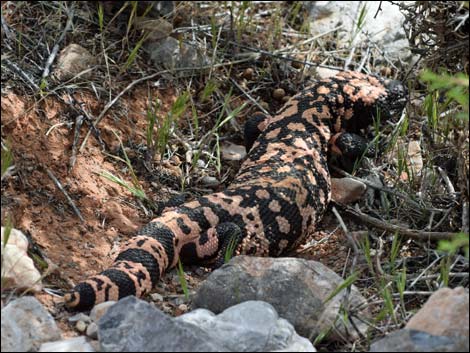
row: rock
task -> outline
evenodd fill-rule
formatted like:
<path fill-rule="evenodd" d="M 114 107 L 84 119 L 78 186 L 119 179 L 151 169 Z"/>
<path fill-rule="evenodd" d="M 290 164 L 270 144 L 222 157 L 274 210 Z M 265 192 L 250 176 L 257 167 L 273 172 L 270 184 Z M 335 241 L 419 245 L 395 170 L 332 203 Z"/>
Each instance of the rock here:
<path fill-rule="evenodd" d="M 460 337 L 453 338 L 442 336 L 435 336 L 427 333 L 414 330 L 404 329 L 393 332 L 384 338 L 383 338 L 371 344 L 370 352 L 468 352 L 469 349 L 468 338 Z"/>
<path fill-rule="evenodd" d="M 365 184 L 359 181 L 352 178 L 346 177 L 344 178 L 331 178 L 332 200 L 339 203 L 348 204 L 354 203 L 360 199 L 366 191 L 367 187 Z"/>
<path fill-rule="evenodd" d="M 196 68 L 208 65 L 208 61 L 207 57 L 200 48 L 187 42 L 183 42 L 181 43 L 173 37 L 167 37 L 158 41 L 150 42 L 144 45 L 145 50 L 148 52 L 153 63 L 158 66 L 162 66 L 169 70 L 177 68 Z"/>
<path fill-rule="evenodd" d="M 89 344 L 85 336 L 77 337 L 65 340 L 58 341 L 45 343 L 40 346 L 39 352 L 95 352 L 95 349 Z"/>
<path fill-rule="evenodd" d="M 367 45 L 372 46 L 375 42 L 383 51 L 385 56 L 393 61 L 400 60 L 406 61 L 411 59 L 411 54 L 403 27 L 403 23 L 405 19 L 398 6 L 389 3 L 376 1 L 370 1 L 365 3 L 359 2 L 331 1 L 316 1 L 314 2 L 303 2 L 310 9 L 310 16 L 312 23 L 312 35 L 324 34 L 331 31 L 341 25 L 342 27 L 336 31 L 335 37 L 337 49 L 344 48 L 349 48 L 355 45 L 360 47 L 362 42 L 367 42 Z M 361 31 L 358 30 L 358 19 L 363 7 L 365 7 L 365 14 Z M 382 10 L 375 15 L 380 5 Z"/>
<path fill-rule="evenodd" d="M 220 181 L 216 178 L 211 176 L 206 176 L 208 175 L 201 177 L 201 184 L 207 187 L 216 187 L 220 185 Z"/>
<path fill-rule="evenodd" d="M 101 317 L 109 310 L 109 308 L 116 304 L 116 301 L 108 301 L 95 305 L 93 308 L 90 313 L 90 317 L 93 322 L 98 322 Z"/>
<path fill-rule="evenodd" d="M 319 79 L 325 79 L 330 78 L 335 76 L 340 72 L 339 70 L 329 69 L 330 68 L 317 67 L 315 70 L 316 75 L 318 78 Z"/>
<path fill-rule="evenodd" d="M 78 321 L 77 322 L 75 326 L 76 330 L 80 332 L 81 333 L 85 332 L 87 328 L 87 323 L 83 322 L 85 321 L 80 320 Z"/>
<path fill-rule="evenodd" d="M 135 21 L 136 28 L 146 33 L 147 37 L 146 41 L 150 42 L 154 42 L 165 38 L 169 36 L 172 32 L 173 28 L 172 24 L 165 20 L 161 18 L 155 19 L 144 17 L 138 17 Z"/>
<path fill-rule="evenodd" d="M 211 312 L 205 309 L 197 309 L 176 319 L 177 321 L 181 321 L 193 324 L 207 332 L 212 338 L 230 351 L 241 352 L 289 351 L 308 352 L 315 352 L 315 349 L 309 340 L 298 335 L 291 324 L 287 321 L 279 317 L 276 311 L 270 304 L 260 301 L 247 301 L 227 309 L 217 316 Z"/>
<path fill-rule="evenodd" d="M 202 284 L 193 299 L 193 306 L 207 309 L 215 313 L 219 313 L 232 306 L 248 300 L 258 300 L 267 302 L 275 308 L 280 316 L 292 323 L 299 334 L 306 337 L 315 338 L 319 333 L 324 332 L 333 326 L 338 314 L 342 299 L 345 294 L 344 290 L 325 304 L 326 299 L 344 280 L 325 266 L 318 262 L 294 258 L 262 258 L 247 256 L 237 256 L 210 275 Z M 349 323 L 345 326 L 339 320 L 329 337 L 334 340 L 349 333 L 352 340 L 358 336 L 355 330 L 351 328 Z M 349 301 L 355 307 L 366 302 L 353 285 Z M 353 319 L 356 325 L 364 335 L 368 327 L 358 320 Z M 365 309 L 358 315 L 367 316 Z"/>
<path fill-rule="evenodd" d="M 412 141 L 408 142 L 401 140 L 399 140 L 389 154 L 388 157 L 393 163 L 398 166 L 403 159 L 406 164 L 407 168 L 411 175 L 408 175 L 406 170 L 402 171 L 400 178 L 405 181 L 413 177 L 421 176 L 424 164 L 421 150 L 419 141 Z"/>
<path fill-rule="evenodd" d="M 71 43 L 61 51 L 57 60 L 57 64 L 53 74 L 60 80 L 63 81 L 68 80 L 72 78 L 81 72 L 92 67 L 95 63 L 95 59 L 88 50 L 77 44 Z M 93 72 L 89 71 L 81 77 L 84 78 L 90 78 Z"/>
<path fill-rule="evenodd" d="M 246 150 L 245 146 L 238 145 L 228 142 L 223 144 L 222 143 L 221 150 L 222 154 L 222 158 L 225 160 L 235 161 L 239 161 L 243 159 L 246 155 Z"/>
<path fill-rule="evenodd" d="M 132 351 L 138 352 L 145 351 L 177 351 L 206 352 L 227 351 L 222 347 L 213 343 L 208 335 L 201 329 L 196 326 L 176 321 L 151 305 L 132 296 L 128 296 L 110 308 L 107 312 L 98 322 L 98 334 L 101 351 L 115 351 L 119 352 Z"/>
<path fill-rule="evenodd" d="M 21 231 L 14 228 L 11 228 L 10 232 L 8 236 L 8 239 L 5 239 L 7 244 L 16 246 L 16 247 L 25 252 L 27 252 L 29 244 L 29 242 L 26 236 Z M 4 244 L 5 227 L 1 227 L 1 245 L 3 248 Z"/>
<path fill-rule="evenodd" d="M 164 300 L 163 296 L 161 294 L 157 293 L 153 293 L 151 294 L 150 295 L 151 299 L 156 302 L 160 302 Z"/>
<path fill-rule="evenodd" d="M 42 343 L 61 339 L 61 333 L 54 320 L 37 299 L 33 297 L 22 297 L 11 302 L 1 310 L 1 352 L 14 351 L 19 352 L 23 351 L 37 350 Z"/>
<path fill-rule="evenodd" d="M 249 67 L 250 68 L 246 68 L 242 74 L 242 77 L 248 80 L 252 80 L 254 75 L 254 71 L 253 68 Z"/>
<path fill-rule="evenodd" d="M 467 337 L 467 342 L 469 337 L 469 294 L 462 286 L 454 289 L 446 288 L 441 288 L 432 295 L 423 306 L 410 320 L 406 326 L 407 329 L 412 329 L 426 332 L 432 335 L 439 336 L 452 336 Z"/>
<path fill-rule="evenodd" d="M 69 323 L 75 323 L 79 321 L 82 321 L 86 323 L 87 324 L 91 323 L 91 318 L 83 313 L 79 313 L 75 315 L 68 318 Z"/>
<path fill-rule="evenodd" d="M 196 352 L 209 351 L 304 351 L 315 352 L 314 348 L 308 340 L 297 335 L 292 325 L 285 320 L 279 317 L 274 308 L 269 304 L 262 302 L 249 301 L 228 309 L 217 316 L 208 310 L 199 309 L 175 318 L 166 315 L 152 305 L 131 296 L 121 300 L 106 313 L 98 323 L 100 344 L 103 351 L 181 351 Z"/>
<path fill-rule="evenodd" d="M 97 338 L 98 340 L 98 325 L 94 322 L 89 325 L 88 326 L 86 330 L 86 335 L 91 338 L 96 340 Z"/>
<path fill-rule="evenodd" d="M 282 88 L 278 88 L 274 90 L 272 95 L 274 99 L 278 100 L 282 100 L 286 94 L 285 90 Z"/>
<path fill-rule="evenodd" d="M 27 254 L 28 245 L 29 243 L 27 237 L 20 231 L 12 228 L 5 246 L 3 242 L 4 238 L 4 227 L 1 227 L 1 247 L 0 247 L 2 262 L 2 290 L 8 288 L 27 289 L 31 289 L 35 291 L 40 291 L 42 288 L 41 275 L 35 267 L 32 259 Z"/>

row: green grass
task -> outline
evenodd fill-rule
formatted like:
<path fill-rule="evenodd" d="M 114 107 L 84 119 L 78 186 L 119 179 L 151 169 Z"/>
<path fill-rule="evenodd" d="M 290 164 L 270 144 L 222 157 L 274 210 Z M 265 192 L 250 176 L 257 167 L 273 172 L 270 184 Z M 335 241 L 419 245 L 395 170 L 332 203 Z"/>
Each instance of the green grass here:
<path fill-rule="evenodd" d="M 3 219 L 4 225 L 4 232 L 2 242 L 3 242 L 3 246 L 2 253 L 4 253 L 5 249 L 11 235 L 11 232 L 13 228 L 13 225 L 9 216 L 8 215 L 4 221 Z M 5 288 L 4 268 L 3 255 L 1 258 L 1 288 Z M 3 160 L 2 158 L 2 162 L 3 164 Z"/>
<path fill-rule="evenodd" d="M 178 259 L 178 263 L 177 270 L 179 280 L 186 300 L 189 300 L 189 291 L 182 264 L 180 259 Z"/>
<path fill-rule="evenodd" d="M 338 293 L 352 285 L 358 278 L 360 273 L 354 272 L 343 281 L 327 298 L 324 303 L 325 304 L 335 297 Z"/>
<path fill-rule="evenodd" d="M 237 247 L 238 241 L 237 243 L 237 238 L 234 234 L 230 239 L 229 243 L 226 250 L 224 254 L 224 263 L 228 263 L 231 259 Z"/>
<path fill-rule="evenodd" d="M 125 181 L 121 178 L 107 171 L 103 171 L 99 173 L 99 175 L 127 189 L 133 195 L 139 199 L 145 201 L 154 208 L 156 207 L 152 201 L 148 198 L 145 192 L 141 186 L 137 176 L 129 159 L 125 150 L 121 139 L 116 132 L 113 132 L 118 140 L 122 151 L 124 156 L 124 159 L 117 156 L 107 154 L 112 158 L 125 163 L 131 175 L 131 184 Z"/>

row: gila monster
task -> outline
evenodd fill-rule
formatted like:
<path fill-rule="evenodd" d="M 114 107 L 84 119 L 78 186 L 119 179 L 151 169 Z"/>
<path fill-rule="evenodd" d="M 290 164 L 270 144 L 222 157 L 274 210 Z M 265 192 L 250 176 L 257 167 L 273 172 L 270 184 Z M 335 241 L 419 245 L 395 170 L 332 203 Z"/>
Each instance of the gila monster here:
<path fill-rule="evenodd" d="M 291 98 L 275 116 L 254 115 L 245 125 L 245 137 L 248 154 L 233 182 L 225 191 L 213 193 L 168 209 L 137 232 L 137 235 L 123 245 L 112 267 L 80 283 L 63 298 L 67 306 L 79 310 L 86 310 L 103 301 L 116 300 L 129 295 L 142 296 L 149 292 L 166 270 L 175 266 L 180 258 L 184 262 L 212 263 L 216 267 L 222 265 L 224 254 L 231 245 L 235 247 L 235 255 L 248 254 L 259 256 L 278 256 L 300 244 L 320 220 L 330 200 L 330 177 L 327 164 L 327 153 L 330 148 L 340 154 L 356 141 L 361 141 L 360 130 L 371 124 L 379 112 L 383 119 L 403 110 L 406 99 L 406 89 L 400 82 L 354 72 L 343 72 L 334 77 L 318 81 Z M 348 153 L 354 155 L 364 152 L 364 147 L 356 146 Z"/>

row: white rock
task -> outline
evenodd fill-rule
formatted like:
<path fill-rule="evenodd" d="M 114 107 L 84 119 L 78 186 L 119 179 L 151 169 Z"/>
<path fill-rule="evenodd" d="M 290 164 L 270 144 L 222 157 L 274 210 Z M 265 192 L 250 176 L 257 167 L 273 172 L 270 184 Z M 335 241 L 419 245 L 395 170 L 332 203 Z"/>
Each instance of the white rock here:
<path fill-rule="evenodd" d="M 326 33 L 341 25 L 343 26 L 338 31 L 336 36 L 338 48 L 348 48 L 355 44 L 360 48 L 360 44 L 365 42 L 378 44 L 388 58 L 395 60 L 399 58 L 403 60 L 408 60 L 411 56 L 403 27 L 404 17 L 397 6 L 388 2 L 374 1 L 363 2 L 355 1 L 317 1 L 313 2 L 304 2 L 310 9 L 310 15 L 312 23 L 312 35 L 316 35 Z M 362 22 L 361 30 L 358 30 L 358 22 L 363 6 L 365 6 L 365 15 Z M 382 10 L 377 13 L 380 5 Z"/>
<path fill-rule="evenodd" d="M 39 352 L 96 352 L 83 335 L 79 337 L 73 338 L 65 340 L 45 343 L 40 346 Z"/>
<path fill-rule="evenodd" d="M 0 251 L 1 251 L 2 263 L 1 275 L 2 279 L 2 289 L 8 288 L 29 289 L 36 291 L 42 290 L 41 275 L 35 267 L 31 258 L 27 255 L 28 241 L 26 237 L 20 230 L 12 229 L 6 245 L 3 244 L 4 231 L 4 227 L 1 227 L 1 233 L 2 241 Z"/>

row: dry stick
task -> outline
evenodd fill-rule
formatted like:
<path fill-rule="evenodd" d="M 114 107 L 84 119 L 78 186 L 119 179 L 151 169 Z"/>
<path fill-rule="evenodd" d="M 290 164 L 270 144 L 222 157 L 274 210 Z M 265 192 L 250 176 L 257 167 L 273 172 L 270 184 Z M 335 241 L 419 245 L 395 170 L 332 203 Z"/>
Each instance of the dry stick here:
<path fill-rule="evenodd" d="M 6 63 L 9 67 L 21 77 L 34 88 L 35 92 L 39 90 L 39 87 L 30 76 L 29 76 L 17 65 L 13 62 L 6 58 L 2 58 L 2 63 Z"/>
<path fill-rule="evenodd" d="M 3 12 L 1 15 L 1 25 L 4 33 L 8 40 L 12 41 L 13 39 L 14 41 L 15 36 L 10 29 L 4 17 Z"/>
<path fill-rule="evenodd" d="M 379 4 L 376 14 L 375 13 L 374 18 L 375 20 L 380 11 L 382 11 L 382 2 L 384 1 L 380 1 Z"/>
<path fill-rule="evenodd" d="M 337 172 L 343 176 L 351 178 L 355 180 L 363 182 L 366 185 L 375 189 L 391 194 L 400 198 L 411 205 L 420 209 L 424 209 L 433 212 L 439 212 L 441 213 L 449 211 L 447 210 L 427 207 L 420 204 L 413 200 L 407 195 L 405 194 L 385 186 L 381 186 L 367 180 L 354 176 L 339 168 L 332 165 L 332 169 Z"/>
<path fill-rule="evenodd" d="M 357 261 L 359 254 L 359 250 L 355 241 L 351 235 L 337 209 L 333 205 L 332 210 L 345 234 L 353 249 L 354 255 L 351 263 L 350 272 L 351 276 L 354 272 L 356 267 Z M 346 295 L 342 299 L 342 305 L 350 311 L 351 311 L 350 305 L 351 303 L 349 301 L 352 287 L 352 283 L 346 288 Z M 363 334 L 358 328 L 355 322 L 348 315 L 349 321 L 360 337 L 364 338 Z"/>
<path fill-rule="evenodd" d="M 60 191 L 64 194 L 67 200 L 74 211 L 75 213 L 81 221 L 82 223 L 86 223 L 85 222 L 80 212 L 71 198 L 65 190 L 59 181 L 54 175 L 48 168 L 44 167 L 44 168 L 48 175 L 55 184 Z"/>
<path fill-rule="evenodd" d="M 349 213 L 363 221 L 377 228 L 393 233 L 397 233 L 408 237 L 413 239 L 422 241 L 435 240 L 447 240 L 451 239 L 455 237 L 455 233 L 449 232 L 433 232 L 414 230 L 391 224 L 390 224 L 368 215 L 347 205 L 339 204 L 345 211 Z"/>
<path fill-rule="evenodd" d="M 294 49 L 299 46 L 305 45 L 331 33 L 335 32 L 343 27 L 343 25 L 340 25 L 332 29 L 307 39 L 303 41 L 274 51 L 275 54 L 279 54 L 286 51 L 291 52 L 292 49 Z"/>
<path fill-rule="evenodd" d="M 73 168 L 74 166 L 76 161 L 77 151 L 77 146 L 80 133 L 80 130 L 84 120 L 84 116 L 79 114 L 76 118 L 75 123 L 74 136 L 71 156 L 69 162 L 69 169 L 68 167 L 69 173 Z"/>
<path fill-rule="evenodd" d="M 208 65 L 199 67 L 187 68 L 179 68 L 163 70 L 147 76 L 141 78 L 132 82 L 122 91 L 118 95 L 105 105 L 102 111 L 93 124 L 95 128 L 100 122 L 109 109 L 128 91 L 136 85 L 140 83 L 154 78 L 162 74 L 176 72 L 194 70 L 202 70 L 232 65 L 249 61 L 254 59 L 251 57 L 236 61 L 232 61 L 227 63 L 223 63 L 212 65 Z M 91 133 L 91 130 L 89 130 L 86 135 L 80 147 L 79 152 L 82 152 Z"/>
<path fill-rule="evenodd" d="M 64 30 L 54 46 L 49 57 L 48 58 L 45 65 L 41 80 L 43 80 L 49 76 L 50 72 L 50 67 L 54 61 L 59 49 L 59 45 L 63 40 L 64 39 L 66 34 L 70 29 L 72 25 L 74 14 L 73 5 L 72 3 L 72 7 L 69 12 L 68 10 L 67 17 L 68 15 L 68 20 L 64 29 Z"/>
<path fill-rule="evenodd" d="M 230 44 L 243 49 L 247 50 L 251 52 L 257 53 L 276 58 L 282 60 L 299 63 L 305 65 L 319 67 L 342 71 L 340 68 L 329 65 L 314 63 L 305 60 L 301 60 L 267 51 L 258 48 L 254 48 L 244 45 L 240 44 L 236 42 L 228 40 L 225 40 L 226 43 Z M 212 33 L 205 32 L 206 35 L 212 37 Z"/>
<path fill-rule="evenodd" d="M 465 202 L 464 202 L 462 210 L 462 230 L 464 233 L 469 234 L 469 202 L 467 201 Z"/>
<path fill-rule="evenodd" d="M 246 91 L 232 78 L 230 78 L 231 81 L 244 95 L 265 114 L 269 116 L 270 114 L 267 110 L 262 107 L 250 94 Z"/>

